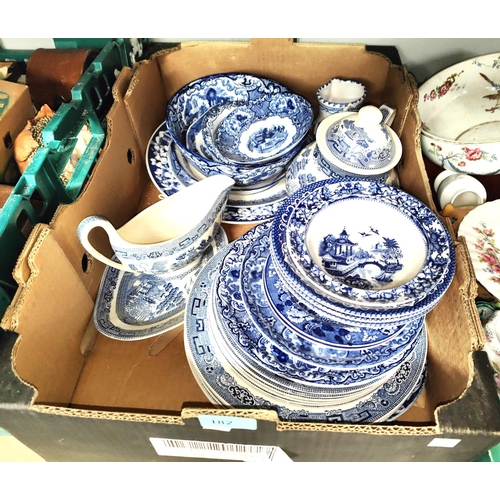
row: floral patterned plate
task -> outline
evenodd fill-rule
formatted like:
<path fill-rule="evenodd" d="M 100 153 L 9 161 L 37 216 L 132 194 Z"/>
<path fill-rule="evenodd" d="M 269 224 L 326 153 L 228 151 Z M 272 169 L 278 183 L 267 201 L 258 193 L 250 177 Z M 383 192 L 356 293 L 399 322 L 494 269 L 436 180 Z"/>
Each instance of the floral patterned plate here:
<path fill-rule="evenodd" d="M 500 242 L 499 238 L 500 230 L 500 200 L 495 200 L 478 206 L 468 213 L 464 218 L 458 230 L 458 235 L 465 238 L 477 279 L 488 291 L 498 299 L 500 299 Z"/>

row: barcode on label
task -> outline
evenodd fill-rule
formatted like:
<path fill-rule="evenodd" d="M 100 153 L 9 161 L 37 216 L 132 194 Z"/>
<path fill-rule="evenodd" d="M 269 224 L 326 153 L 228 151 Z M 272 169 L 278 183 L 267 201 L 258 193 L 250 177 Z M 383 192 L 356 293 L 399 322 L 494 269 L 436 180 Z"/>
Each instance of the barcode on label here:
<path fill-rule="evenodd" d="M 173 456 L 189 458 L 200 458 L 222 460 L 245 461 L 291 461 L 289 457 L 279 447 L 216 442 L 189 440 L 154 438 L 149 438 L 159 456 Z"/>

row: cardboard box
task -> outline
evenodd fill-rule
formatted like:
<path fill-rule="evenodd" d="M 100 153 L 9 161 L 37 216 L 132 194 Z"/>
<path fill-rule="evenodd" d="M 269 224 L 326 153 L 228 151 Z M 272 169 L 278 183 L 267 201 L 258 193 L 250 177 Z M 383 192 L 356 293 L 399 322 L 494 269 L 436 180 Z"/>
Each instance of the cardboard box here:
<path fill-rule="evenodd" d="M 21 175 L 14 159 L 13 144 L 17 136 L 23 129 L 26 125 L 27 121 L 35 116 L 35 109 L 32 103 L 28 87 L 23 84 L 0 80 L 0 183 L 14 185 Z"/>
<path fill-rule="evenodd" d="M 113 89 L 115 102 L 108 115 L 108 131 L 105 145 L 88 183 L 75 203 L 60 207 L 50 225 L 37 224 L 14 271 L 20 289 L 0 324 L 5 331 L 0 336 L 0 426 L 48 461 L 135 461 L 278 458 L 299 461 L 472 461 L 500 442 L 500 407 L 486 354 L 479 350 L 485 342 L 474 300 L 477 287 L 464 240 L 456 240 L 457 269 L 453 282 L 440 303 L 425 318 L 429 335 L 428 378 L 423 394 L 397 422 L 384 424 L 284 423 L 272 411 L 213 408 L 191 374 L 184 352 L 182 333 L 133 342 L 120 342 L 96 333 L 91 314 L 104 265 L 87 257 L 76 236 L 77 225 L 84 217 L 98 213 L 107 217 L 117 228 L 156 197 L 145 169 L 144 154 L 150 136 L 164 118 L 166 102 L 179 87 L 203 75 L 229 71 L 251 72 L 277 79 L 315 103 L 315 90 L 332 76 L 363 80 L 368 90 L 367 103 L 393 105 L 399 110 L 393 127 L 402 140 L 404 153 L 399 172 L 402 187 L 435 209 L 420 149 L 416 83 L 406 69 L 359 45 L 293 43 L 292 39 L 255 39 L 249 42 L 202 42 L 182 44 L 180 48 L 162 51 L 132 69 L 123 69 Z M 94 244 L 104 252 L 111 252 L 104 236 L 97 235 Z M 235 238 L 249 227 L 226 226 L 230 238 Z"/>

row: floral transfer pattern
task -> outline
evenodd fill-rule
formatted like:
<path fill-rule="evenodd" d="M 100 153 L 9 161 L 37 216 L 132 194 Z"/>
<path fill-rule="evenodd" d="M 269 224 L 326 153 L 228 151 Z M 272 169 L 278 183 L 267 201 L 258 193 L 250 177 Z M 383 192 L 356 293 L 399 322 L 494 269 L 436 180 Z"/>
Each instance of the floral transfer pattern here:
<path fill-rule="evenodd" d="M 488 162 L 497 162 L 498 158 L 496 154 L 492 154 L 478 147 L 474 148 L 467 147 L 463 147 L 458 151 L 452 151 L 447 153 L 443 153 L 443 148 L 435 143 L 431 143 L 431 147 L 426 151 L 431 155 L 435 157 L 439 160 L 439 165 L 444 168 L 448 167 L 456 171 L 463 172 L 466 166 L 471 171 L 469 172 L 474 173 L 474 164 L 470 162 L 475 162 L 481 160 Z M 500 169 L 495 172 L 492 172 L 492 174 L 500 171 Z"/>
<path fill-rule="evenodd" d="M 483 269 L 486 273 L 490 275 L 490 280 L 495 283 L 500 284 L 500 262 L 499 260 L 500 250 L 496 245 L 494 237 L 496 233 L 483 222 L 481 222 L 479 227 L 472 228 L 474 229 L 478 235 L 474 246 L 477 251 L 477 255 L 480 262 L 486 265 Z"/>
<path fill-rule="evenodd" d="M 436 87 L 428 93 L 425 93 L 423 97 L 425 103 L 427 101 L 432 101 L 436 99 L 439 99 L 444 96 L 450 91 L 456 91 L 461 89 L 465 87 L 465 85 L 460 86 L 456 83 L 456 79 L 465 71 L 463 70 L 458 73 L 455 73 L 451 75 L 440 85 Z"/>

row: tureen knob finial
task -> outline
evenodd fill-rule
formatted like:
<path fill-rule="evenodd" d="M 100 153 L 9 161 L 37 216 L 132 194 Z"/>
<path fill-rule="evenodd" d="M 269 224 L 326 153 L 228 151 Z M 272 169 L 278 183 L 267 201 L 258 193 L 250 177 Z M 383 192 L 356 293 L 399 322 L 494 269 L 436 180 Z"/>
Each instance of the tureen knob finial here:
<path fill-rule="evenodd" d="M 358 113 L 358 117 L 359 123 L 363 126 L 377 125 L 381 123 L 383 119 L 383 115 L 379 108 L 372 105 L 368 105 L 361 108 Z"/>

